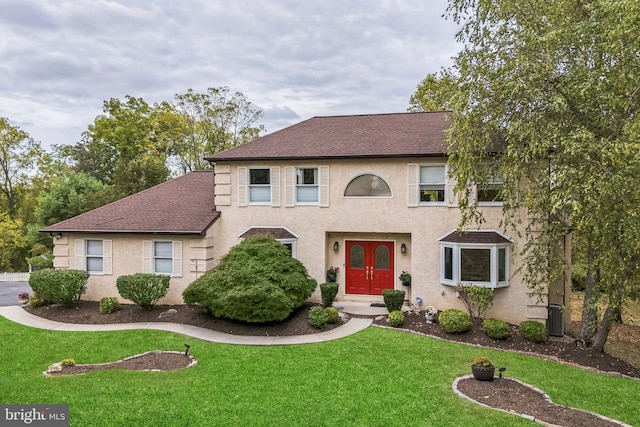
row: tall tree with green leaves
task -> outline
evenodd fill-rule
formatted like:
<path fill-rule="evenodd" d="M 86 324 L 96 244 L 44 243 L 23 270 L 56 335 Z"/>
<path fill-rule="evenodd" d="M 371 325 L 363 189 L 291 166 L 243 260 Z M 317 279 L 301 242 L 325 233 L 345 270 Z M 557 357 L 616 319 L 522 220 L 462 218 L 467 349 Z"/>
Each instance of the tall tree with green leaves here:
<path fill-rule="evenodd" d="M 449 101 L 454 114 L 453 125 L 448 137 L 451 161 L 463 210 L 463 226 L 484 220 L 468 192 L 469 183 L 484 183 L 489 178 L 481 162 L 489 160 L 505 180 L 503 189 L 505 226 L 514 225 L 520 219 L 528 222 L 523 271 L 524 277 L 531 287 L 544 293 L 547 284 L 555 281 L 562 272 L 564 259 L 549 256 L 555 246 L 568 233 L 574 233 L 585 246 L 587 265 L 585 300 L 579 337 L 586 347 L 603 350 L 612 320 L 633 287 L 640 262 L 640 187 L 635 184 L 640 173 L 640 44 L 640 4 L 635 0 L 565 0 L 552 2 L 460 0 L 450 0 L 447 16 L 460 25 L 458 39 L 464 47 L 454 60 L 454 66 L 445 73 L 456 82 Z M 598 316 L 599 294 L 603 294 L 607 308 L 602 316 Z"/>
<path fill-rule="evenodd" d="M 33 140 L 26 132 L 15 126 L 12 126 L 7 118 L 0 117 L 0 194 L 4 197 L 2 201 L 6 210 L 11 218 L 15 217 L 19 202 L 18 198 L 21 188 L 27 186 L 35 169 L 43 155 L 43 151 L 39 143 Z"/>
<path fill-rule="evenodd" d="M 170 106 L 165 104 L 165 108 L 171 108 L 183 119 L 178 123 L 184 133 L 182 139 L 173 138 L 172 152 L 179 161 L 180 169 L 185 173 L 189 171 L 204 169 L 209 166 L 202 157 L 248 142 L 256 138 L 265 130 L 264 125 L 257 124 L 263 113 L 253 105 L 244 94 L 239 92 L 231 93 L 227 86 L 217 88 L 210 88 L 204 93 L 197 93 L 190 89 L 184 94 L 175 95 L 175 102 Z"/>
<path fill-rule="evenodd" d="M 410 96 L 410 106 L 408 111 L 413 112 L 447 111 L 451 109 L 450 100 L 455 90 L 455 81 L 450 75 L 444 72 L 438 73 L 431 73 L 427 75 L 417 87 L 416 92 Z"/>

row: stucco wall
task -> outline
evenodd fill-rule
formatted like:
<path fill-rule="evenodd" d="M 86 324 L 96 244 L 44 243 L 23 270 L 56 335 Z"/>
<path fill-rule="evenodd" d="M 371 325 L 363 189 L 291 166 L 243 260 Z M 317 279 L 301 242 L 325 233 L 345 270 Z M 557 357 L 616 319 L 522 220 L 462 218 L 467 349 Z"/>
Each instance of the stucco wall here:
<path fill-rule="evenodd" d="M 217 224 L 222 231 L 216 238 L 214 253 L 217 259 L 240 241 L 239 236 L 251 226 L 283 226 L 298 235 L 296 257 L 305 264 L 310 274 L 320 283 L 324 282 L 327 266 L 340 266 L 338 281 L 341 285 L 337 300 L 352 300 L 381 301 L 381 297 L 344 295 L 345 240 L 382 240 L 394 242 L 396 278 L 403 269 L 413 275 L 411 290 L 403 287 L 397 278 L 395 288 L 410 291 L 411 302 L 415 303 L 417 296 L 423 300 L 423 306 L 432 305 L 439 309 L 464 307 L 452 287 L 440 284 L 440 251 L 439 238 L 456 229 L 460 219 L 460 213 L 451 193 L 447 195 L 449 202 L 446 206 L 428 206 L 408 207 L 408 163 L 443 164 L 445 159 L 425 159 L 404 160 L 347 160 L 329 161 L 263 162 L 216 165 L 216 205 L 221 214 Z M 238 206 L 238 167 L 279 167 L 283 173 L 286 166 L 305 167 L 317 167 L 329 165 L 329 207 L 311 206 L 286 207 L 284 201 L 278 206 L 253 205 Z M 528 319 L 546 319 L 546 301 L 539 302 L 530 296 L 520 276 L 514 273 L 520 262 L 517 254 L 521 248 L 516 242 L 510 250 L 510 286 L 496 290 L 494 307 L 487 313 L 515 323 Z M 353 178 L 366 173 L 375 174 L 386 181 L 392 192 L 392 198 L 344 198 L 343 194 L 346 186 Z M 501 206 L 482 207 L 486 221 L 482 228 L 498 230 L 502 211 Z M 280 192 L 284 195 L 285 177 L 281 172 Z M 407 244 L 407 254 L 400 254 L 401 243 Z M 340 251 L 333 252 L 333 243 L 339 241 Z M 516 240 L 515 233 L 506 233 L 507 237 Z M 313 297 L 319 301 L 319 291 Z M 451 182 L 446 189 L 451 192 Z"/>

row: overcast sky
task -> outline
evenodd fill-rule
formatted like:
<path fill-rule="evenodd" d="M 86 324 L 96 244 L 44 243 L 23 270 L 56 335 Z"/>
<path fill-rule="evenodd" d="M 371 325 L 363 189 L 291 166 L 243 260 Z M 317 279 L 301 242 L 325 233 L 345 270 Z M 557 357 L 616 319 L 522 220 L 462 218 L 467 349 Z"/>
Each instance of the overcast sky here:
<path fill-rule="evenodd" d="M 113 0 L 1 0 L 0 5 L 0 113 L 47 147 L 53 144 L 75 144 L 87 127 L 102 110 L 103 101 L 110 98 L 141 97 L 150 103 L 173 100 L 174 95 L 192 89 L 202 93 L 209 87 L 228 86 L 232 92 L 241 92 L 265 114 L 262 121 L 269 133 L 314 116 L 401 112 L 408 108 L 410 96 L 426 74 L 450 65 L 459 48 L 454 39 L 456 28 L 452 22 L 443 18 L 447 0 L 297 0 Z"/>

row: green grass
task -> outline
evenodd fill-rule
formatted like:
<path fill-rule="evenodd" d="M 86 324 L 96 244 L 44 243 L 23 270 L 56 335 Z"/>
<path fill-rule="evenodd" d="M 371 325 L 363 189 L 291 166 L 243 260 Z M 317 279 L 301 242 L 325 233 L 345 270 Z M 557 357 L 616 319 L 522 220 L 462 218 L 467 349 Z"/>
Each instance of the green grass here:
<path fill-rule="evenodd" d="M 43 331 L 15 324 L 0 317 L 0 403 L 70 404 L 71 426 L 261 426 L 284 425 L 329 426 L 437 425 L 456 426 L 522 426 L 535 424 L 524 419 L 484 408 L 460 398 L 453 393 L 451 385 L 456 377 L 470 373 L 470 362 L 478 355 L 488 356 L 497 366 L 507 366 L 507 376 L 535 385 L 548 393 L 556 403 L 588 410 L 635 425 L 640 425 L 640 408 L 633 399 L 640 394 L 640 382 L 596 374 L 518 354 L 482 349 L 390 330 L 371 328 L 341 340 L 309 345 L 274 347 L 256 347 L 213 344 L 169 333 L 149 330 L 87 333 Z M 195 367 L 169 373 L 104 371 L 79 376 L 47 378 L 41 374 L 50 364 L 66 358 L 74 358 L 77 364 L 107 362 L 154 349 L 183 350 L 186 342 L 199 362 Z"/>

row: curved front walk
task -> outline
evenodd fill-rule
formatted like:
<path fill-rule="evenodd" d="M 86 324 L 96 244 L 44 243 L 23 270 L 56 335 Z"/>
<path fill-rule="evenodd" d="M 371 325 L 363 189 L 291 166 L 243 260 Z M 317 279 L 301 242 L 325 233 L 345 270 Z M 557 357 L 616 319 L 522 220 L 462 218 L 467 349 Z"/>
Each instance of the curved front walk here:
<path fill-rule="evenodd" d="M 29 313 L 19 306 L 5 306 L 0 308 L 0 315 L 14 322 L 35 328 L 60 331 L 112 331 L 142 329 L 148 329 L 172 332 L 215 343 L 265 346 L 278 345 L 289 345 L 317 343 L 342 338 L 360 331 L 371 325 L 373 319 L 365 318 L 351 318 L 346 324 L 328 331 L 314 334 L 293 336 L 250 336 L 232 335 L 194 326 L 164 322 L 150 322 L 115 324 L 73 324 L 57 322 L 35 316 Z"/>

